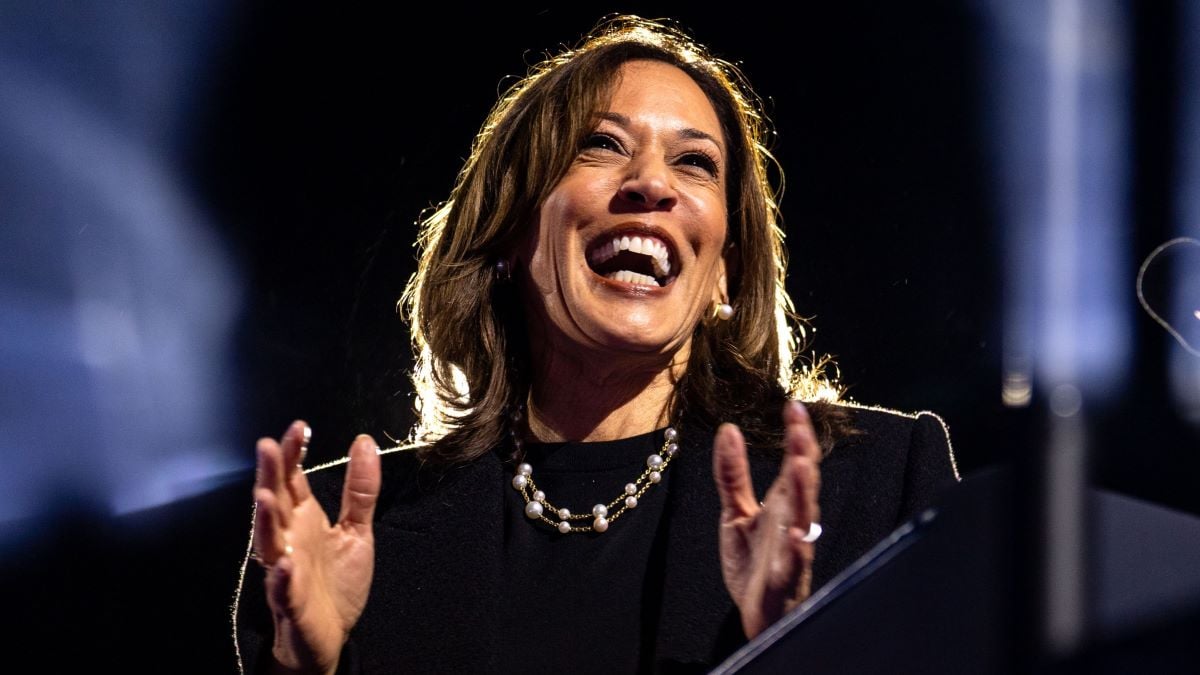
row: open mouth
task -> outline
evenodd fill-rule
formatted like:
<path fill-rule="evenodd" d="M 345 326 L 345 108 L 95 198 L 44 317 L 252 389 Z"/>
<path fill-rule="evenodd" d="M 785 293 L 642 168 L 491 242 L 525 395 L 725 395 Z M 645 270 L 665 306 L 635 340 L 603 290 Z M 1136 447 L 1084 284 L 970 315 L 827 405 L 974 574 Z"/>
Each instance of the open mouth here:
<path fill-rule="evenodd" d="M 624 232 L 599 237 L 589 248 L 587 256 L 589 267 L 597 274 L 611 280 L 643 286 L 665 287 L 677 277 L 678 264 L 667 241 L 656 236 L 642 232 L 635 233 Z"/>

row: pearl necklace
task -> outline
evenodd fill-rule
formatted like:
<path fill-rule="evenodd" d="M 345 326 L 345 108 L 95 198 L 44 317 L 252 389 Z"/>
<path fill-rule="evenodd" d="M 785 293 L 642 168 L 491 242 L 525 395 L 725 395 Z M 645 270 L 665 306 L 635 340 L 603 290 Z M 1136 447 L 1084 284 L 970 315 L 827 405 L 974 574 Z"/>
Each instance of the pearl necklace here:
<path fill-rule="evenodd" d="M 524 462 L 518 465 L 511 481 L 512 486 L 521 494 L 525 502 L 524 513 L 531 520 L 540 520 L 554 527 L 562 534 L 585 532 L 602 533 L 628 510 L 636 508 L 640 499 L 650 487 L 661 482 L 663 473 L 679 450 L 675 428 L 669 427 L 665 430 L 663 446 L 659 453 L 649 455 L 646 460 L 646 468 L 636 480 L 625 485 L 622 493 L 608 504 L 599 503 L 593 506 L 590 514 L 575 514 L 565 507 L 556 507 L 548 499 L 544 491 L 539 490 L 532 477 L 533 469 L 531 465 Z M 514 443 L 519 452 L 521 445 L 514 431 L 513 437 Z M 556 514 L 559 520 L 551 520 L 547 514 Z M 577 524 L 590 518 L 592 522 L 588 524 Z"/>

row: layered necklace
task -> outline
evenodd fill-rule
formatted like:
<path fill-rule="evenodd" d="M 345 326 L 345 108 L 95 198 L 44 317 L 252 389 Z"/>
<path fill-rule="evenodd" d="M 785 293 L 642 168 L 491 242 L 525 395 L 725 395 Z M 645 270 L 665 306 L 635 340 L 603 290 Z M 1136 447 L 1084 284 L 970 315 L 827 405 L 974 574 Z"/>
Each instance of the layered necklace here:
<path fill-rule="evenodd" d="M 604 533 L 608 527 L 626 512 L 637 507 L 640 498 L 653 486 L 661 482 L 663 474 L 679 450 L 678 433 L 672 426 L 665 429 L 663 445 L 659 452 L 647 456 L 645 470 L 632 482 L 626 484 L 622 492 L 607 504 L 598 503 L 593 506 L 590 513 L 574 513 L 568 508 L 554 505 L 537 485 L 533 478 L 533 467 L 524 461 L 518 465 L 511 480 L 512 487 L 520 493 L 525 502 L 524 513 L 532 521 L 541 521 L 553 527 L 563 534 L 590 532 Z M 520 453 L 522 446 L 515 424 L 511 434 L 515 449 Z M 519 411 L 513 415 L 515 423 L 519 423 L 521 415 Z"/>

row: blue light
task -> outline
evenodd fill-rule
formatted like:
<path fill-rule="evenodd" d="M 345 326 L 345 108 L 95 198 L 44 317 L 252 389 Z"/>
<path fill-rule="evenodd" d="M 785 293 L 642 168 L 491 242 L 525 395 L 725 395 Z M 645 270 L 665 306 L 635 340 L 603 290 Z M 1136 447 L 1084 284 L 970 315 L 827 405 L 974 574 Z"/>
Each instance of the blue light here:
<path fill-rule="evenodd" d="M 35 519 L 48 508 L 63 504 L 102 504 L 115 514 L 145 508 L 210 488 L 214 480 L 251 464 L 250 451 L 234 447 L 228 430 L 236 383 L 228 364 L 232 327 L 240 308 L 239 273 L 174 161 L 187 138 L 196 83 L 213 54 L 206 41 L 221 16 L 220 3 L 38 3 L 6 3 L 0 11 L 0 248 L 0 381 L 5 382 L 0 400 L 0 522 Z"/>
<path fill-rule="evenodd" d="M 1127 375 L 1131 348 L 1130 312 L 1133 294 L 1126 250 L 1129 246 L 1128 197 L 1129 57 L 1124 18 L 1116 2 L 1022 1 L 986 3 L 991 29 L 986 44 L 989 91 L 986 137 L 991 138 L 1005 261 L 1004 399 L 1010 406 L 1027 404 L 1034 379 L 1048 390 L 1060 384 L 1078 386 L 1086 400 L 1102 400 L 1118 392 Z"/>

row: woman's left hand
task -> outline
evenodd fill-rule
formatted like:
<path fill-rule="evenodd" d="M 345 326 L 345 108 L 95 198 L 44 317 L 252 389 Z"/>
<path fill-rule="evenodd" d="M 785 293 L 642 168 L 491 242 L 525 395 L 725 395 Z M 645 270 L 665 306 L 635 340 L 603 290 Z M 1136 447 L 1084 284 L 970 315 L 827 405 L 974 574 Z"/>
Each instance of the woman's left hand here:
<path fill-rule="evenodd" d="M 804 540 L 812 525 L 819 522 L 820 448 L 808 414 L 800 403 L 793 401 L 784 406 L 785 452 L 779 476 L 769 489 L 761 505 L 755 497 L 743 435 L 734 424 L 723 424 L 717 431 L 714 444 L 714 475 L 722 506 L 720 521 L 720 557 L 725 584 L 740 612 L 743 628 L 748 638 L 754 637 L 808 597 L 810 592 L 814 544 Z"/>

